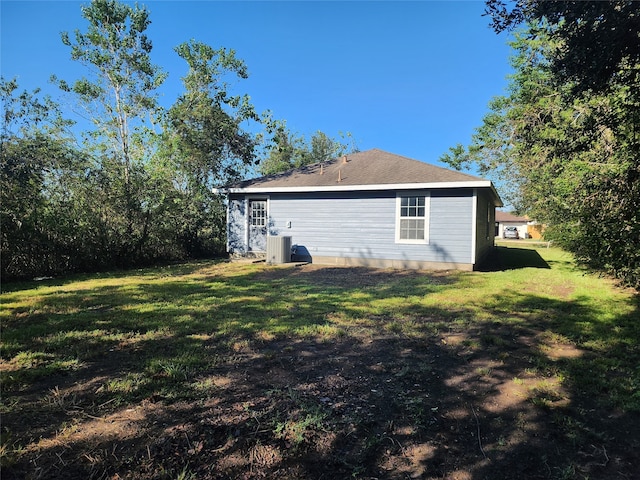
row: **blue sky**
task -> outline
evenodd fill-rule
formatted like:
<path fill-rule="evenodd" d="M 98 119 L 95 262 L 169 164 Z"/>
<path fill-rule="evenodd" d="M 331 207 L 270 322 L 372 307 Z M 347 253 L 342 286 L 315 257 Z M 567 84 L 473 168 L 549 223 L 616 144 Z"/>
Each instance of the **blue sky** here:
<path fill-rule="evenodd" d="M 478 1 L 348 1 L 258 1 L 139 1 L 150 10 L 152 23 L 147 32 L 153 44 L 152 60 L 170 74 L 162 90 L 162 103 L 169 107 L 182 91 L 180 77 L 186 73 L 184 62 L 174 53 L 173 47 L 193 38 L 215 47 L 233 48 L 247 64 L 250 78 L 234 84 L 234 93 L 248 93 L 258 111 L 271 110 L 275 118 L 284 119 L 291 130 L 307 136 L 320 129 L 334 138 L 340 132 L 351 132 L 361 150 L 377 148 L 434 164 L 453 145 L 468 142 L 475 127 L 479 126 L 491 98 L 504 93 L 510 68 L 508 38 L 494 33 L 483 16 L 484 2 Z M 17 77 L 21 89 L 41 88 L 55 97 L 58 91 L 47 82 L 52 74 L 73 81 L 86 73 L 84 68 L 71 60 L 69 49 L 60 42 L 60 31 L 87 30 L 79 8 L 88 2 L 63 1 L 1 1 L 1 72 L 6 79 Z"/>

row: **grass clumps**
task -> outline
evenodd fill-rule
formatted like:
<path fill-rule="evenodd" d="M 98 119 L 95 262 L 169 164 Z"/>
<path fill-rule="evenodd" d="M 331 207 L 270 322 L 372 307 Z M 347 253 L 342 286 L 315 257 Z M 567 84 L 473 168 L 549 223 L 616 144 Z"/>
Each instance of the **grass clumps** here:
<path fill-rule="evenodd" d="M 273 267 L 268 265 L 204 262 L 105 275 L 82 276 L 6 286 L 1 298 L 2 349 L 0 358 L 3 474 L 10 478 L 259 478 L 443 478 L 500 478 L 505 470 L 535 478 L 632 477 L 640 445 L 640 348 L 639 300 L 636 293 L 575 268 L 569 255 L 556 248 L 499 249 L 506 256 L 499 268 L 484 272 L 427 272 L 310 266 Z"/>

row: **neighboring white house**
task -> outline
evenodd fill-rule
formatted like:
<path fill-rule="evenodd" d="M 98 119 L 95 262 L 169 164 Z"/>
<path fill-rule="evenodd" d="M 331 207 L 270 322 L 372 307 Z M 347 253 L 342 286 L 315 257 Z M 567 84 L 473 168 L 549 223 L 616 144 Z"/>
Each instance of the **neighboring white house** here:
<path fill-rule="evenodd" d="M 496 226 L 496 237 L 504 238 L 504 227 L 516 227 L 520 238 L 541 238 L 541 230 L 540 225 L 526 217 L 519 217 L 507 212 L 496 210 L 495 216 Z"/>
<path fill-rule="evenodd" d="M 304 260 L 322 264 L 359 265 L 380 267 L 472 270 L 488 254 L 494 244 L 495 207 L 503 204 L 490 181 L 375 149 L 277 174 L 237 183 L 218 190 L 228 197 L 228 251 L 234 255 L 250 255 L 267 251 L 267 236 L 291 237 L 295 260 Z"/>

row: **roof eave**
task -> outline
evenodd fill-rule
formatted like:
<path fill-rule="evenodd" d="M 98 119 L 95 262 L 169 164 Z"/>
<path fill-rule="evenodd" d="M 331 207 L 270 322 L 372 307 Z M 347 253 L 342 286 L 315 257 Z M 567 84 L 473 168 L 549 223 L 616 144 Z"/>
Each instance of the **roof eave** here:
<path fill-rule="evenodd" d="M 504 207 L 504 204 L 497 191 L 492 183 L 493 182 L 488 182 L 492 185 L 490 185 L 491 191 L 494 197 L 494 202 L 496 208 Z"/>
<path fill-rule="evenodd" d="M 392 190 L 411 190 L 434 189 L 461 188 L 490 188 L 495 197 L 497 206 L 502 206 L 502 202 L 491 181 L 485 180 L 474 180 L 472 181 L 444 182 L 410 183 L 392 184 L 350 185 L 301 186 L 294 187 L 279 186 L 271 187 L 226 187 L 213 189 L 213 192 L 219 194 L 258 194 L 281 193 L 303 193 L 336 192 L 375 191 Z"/>

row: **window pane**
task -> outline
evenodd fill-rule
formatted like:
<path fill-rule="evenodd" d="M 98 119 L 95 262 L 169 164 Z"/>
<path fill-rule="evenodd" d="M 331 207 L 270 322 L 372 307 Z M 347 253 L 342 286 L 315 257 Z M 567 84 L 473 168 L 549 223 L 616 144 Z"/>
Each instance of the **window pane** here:
<path fill-rule="evenodd" d="M 425 217 L 426 213 L 426 201 L 425 197 L 401 197 L 400 217 Z"/>
<path fill-rule="evenodd" d="M 253 201 L 251 204 L 251 226 L 262 227 L 266 226 L 267 222 L 266 202 L 262 201 Z"/>
<path fill-rule="evenodd" d="M 407 219 L 405 220 L 401 220 L 400 225 L 400 239 L 415 240 L 424 240 L 424 227 L 425 221 L 420 219 Z"/>

